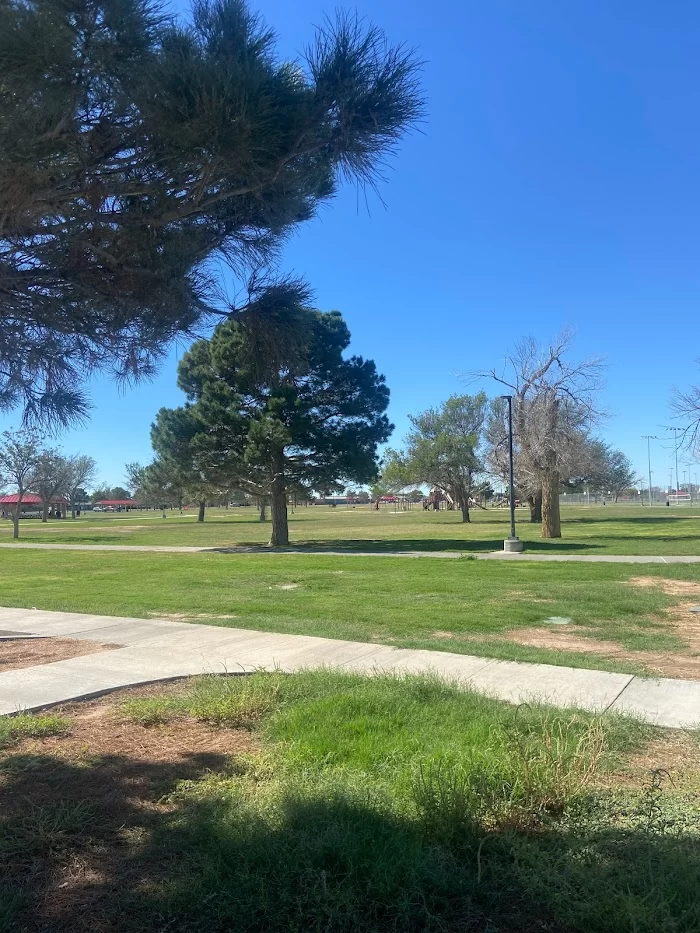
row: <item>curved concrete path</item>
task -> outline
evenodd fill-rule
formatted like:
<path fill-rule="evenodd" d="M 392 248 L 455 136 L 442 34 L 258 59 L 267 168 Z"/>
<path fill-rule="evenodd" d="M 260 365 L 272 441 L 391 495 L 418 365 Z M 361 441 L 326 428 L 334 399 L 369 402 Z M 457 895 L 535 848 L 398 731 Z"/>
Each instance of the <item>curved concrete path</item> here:
<path fill-rule="evenodd" d="M 679 556 L 633 555 L 598 555 L 523 553 L 456 551 L 368 551 L 294 547 L 274 548 L 267 546 L 181 546 L 86 544 L 26 543 L 21 542 L 14 543 L 0 543 L 0 548 L 92 551 L 187 553 L 266 554 L 293 554 L 370 557 L 396 557 L 411 558 L 426 557 L 448 559 L 457 559 L 466 557 L 483 560 L 558 562 L 589 562 L 647 564 L 700 564 L 700 556 L 693 555 Z"/>
<path fill-rule="evenodd" d="M 7 608 L 0 609 L 0 639 L 21 635 L 67 637 L 123 647 L 43 665 L 0 673 L 0 715 L 25 710 L 35 710 L 123 687 L 205 673 L 236 673 L 278 669 L 290 672 L 307 668 L 332 667 L 363 673 L 433 673 L 473 689 L 510 702 L 540 701 L 563 707 L 578 707 L 595 711 L 612 710 L 636 715 L 648 722 L 668 727 L 696 727 L 700 725 L 700 682 L 665 679 L 647 679 L 624 674 L 491 659 L 437 651 L 401 649 L 387 646 L 295 635 L 278 634 L 189 623 Z"/>

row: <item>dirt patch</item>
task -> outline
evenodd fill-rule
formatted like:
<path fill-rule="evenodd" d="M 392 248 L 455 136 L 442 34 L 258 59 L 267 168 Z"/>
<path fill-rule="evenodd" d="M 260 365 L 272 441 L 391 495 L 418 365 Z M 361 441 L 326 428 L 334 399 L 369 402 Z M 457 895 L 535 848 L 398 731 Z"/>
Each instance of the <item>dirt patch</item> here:
<path fill-rule="evenodd" d="M 698 783 L 700 772 L 700 741 L 693 735 L 681 730 L 664 730 L 663 734 L 658 735 L 642 749 L 627 756 L 623 768 L 608 774 L 601 772 L 598 783 L 602 786 L 622 786 L 640 790 L 648 784 L 653 773 L 658 772 L 662 788 L 675 791 L 700 790 Z"/>
<path fill-rule="evenodd" d="M 300 587 L 300 583 L 287 583 L 283 584 L 277 584 L 269 587 L 270 589 L 291 590 L 296 589 Z"/>
<path fill-rule="evenodd" d="M 123 647 L 115 644 L 103 644 L 82 640 L 66 638 L 19 638 L 0 642 L 0 671 L 27 668 Z"/>
<path fill-rule="evenodd" d="M 668 630 L 682 641 L 686 647 L 680 650 L 662 651 L 629 650 L 618 643 L 587 635 L 580 627 L 575 631 L 565 631 L 558 628 L 529 628 L 513 630 L 502 635 L 492 636 L 495 640 L 505 640 L 528 646 L 546 649 L 586 653 L 643 665 L 652 674 L 663 677 L 700 680 L 700 613 L 694 613 L 689 610 L 695 603 L 687 601 L 669 608 L 665 612 Z M 700 582 L 676 580 L 647 576 L 629 578 L 630 585 L 641 588 L 655 588 L 672 597 L 700 597 Z M 521 591 L 512 591 L 509 596 L 519 596 Z M 437 632 L 434 637 L 442 637 Z"/>
<path fill-rule="evenodd" d="M 178 852 L 151 842 L 156 832 L 178 809 L 166 796 L 183 780 L 198 780 L 208 772 L 225 772 L 233 766 L 232 756 L 257 751 L 256 739 L 249 731 L 220 729 L 188 719 L 149 728 L 121 720 L 116 705 L 127 695 L 152 695 L 182 691 L 182 684 L 156 690 L 134 690 L 87 703 L 64 706 L 61 711 L 73 719 L 67 735 L 25 740 L 0 757 L 0 829 L 5 842 L 0 851 L 0 866 L 5 884 L 22 891 L 28 905 L 16 928 L 45 933 L 62 931 L 120 933 L 134 929 L 128 905 L 141 890 L 155 895 L 178 872 Z"/>
<path fill-rule="evenodd" d="M 196 613 L 172 613 L 150 612 L 148 614 L 150 618 L 174 621 L 216 620 L 234 619 L 240 616 L 232 614 Z"/>
<path fill-rule="evenodd" d="M 620 645 L 614 642 L 604 641 L 577 635 L 552 628 L 527 628 L 509 632 L 503 636 L 504 640 L 516 642 L 522 645 L 560 650 L 565 650 L 607 655 L 622 650 Z"/>
<path fill-rule="evenodd" d="M 652 674 L 657 676 L 683 679 L 700 680 L 700 657 L 693 654 L 668 651 L 639 651 L 631 650 L 617 643 L 553 628 L 526 628 L 512 631 L 496 638 L 513 642 L 522 645 L 540 648 L 600 655 L 610 659 L 619 660 L 642 665 Z M 676 633 L 684 637 L 679 629 Z"/>
<path fill-rule="evenodd" d="M 520 590 L 512 590 L 506 592 L 504 597 L 502 597 L 489 601 L 493 604 L 497 604 L 502 603 L 503 599 L 510 600 L 519 600 L 526 601 L 530 603 L 554 603 L 555 600 L 547 598 L 534 597 L 528 592 Z"/>
<path fill-rule="evenodd" d="M 696 595 L 700 596 L 700 582 L 676 580 L 662 578 L 641 576 L 630 578 L 628 582 L 633 586 L 643 588 L 654 588 L 661 589 L 666 595 L 677 596 L 685 596 Z"/>

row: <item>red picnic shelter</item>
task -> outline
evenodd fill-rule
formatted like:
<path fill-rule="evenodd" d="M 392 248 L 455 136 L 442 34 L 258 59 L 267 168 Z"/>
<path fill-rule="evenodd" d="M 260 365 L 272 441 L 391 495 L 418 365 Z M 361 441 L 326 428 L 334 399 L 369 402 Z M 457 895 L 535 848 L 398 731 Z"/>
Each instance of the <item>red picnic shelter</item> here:
<path fill-rule="evenodd" d="M 21 510 L 24 511 L 29 509 L 33 510 L 40 509 L 44 506 L 42 500 L 38 495 L 31 493 L 25 493 L 22 497 Z M 9 513 L 15 510 L 19 497 L 18 493 L 0 496 L 0 509 L 4 513 Z M 69 504 L 62 496 L 48 500 L 49 505 L 56 506 L 65 507 Z"/>

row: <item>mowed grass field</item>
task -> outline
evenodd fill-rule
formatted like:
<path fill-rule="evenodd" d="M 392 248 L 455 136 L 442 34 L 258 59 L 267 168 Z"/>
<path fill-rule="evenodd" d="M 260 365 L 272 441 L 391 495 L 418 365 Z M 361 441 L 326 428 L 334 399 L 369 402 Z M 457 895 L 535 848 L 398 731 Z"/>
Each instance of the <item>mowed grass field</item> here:
<path fill-rule="evenodd" d="M 510 533 L 507 509 L 473 510 L 471 524 L 462 524 L 459 512 L 424 512 L 420 506 L 405 512 L 395 512 L 391 506 L 376 512 L 366 505 L 354 508 L 319 506 L 296 509 L 290 516 L 290 535 L 292 546 L 338 550 L 403 551 L 411 550 L 480 552 L 502 549 L 502 541 Z M 563 509 L 563 539 L 542 541 L 539 526 L 528 523 L 528 510 L 518 510 L 518 532 L 529 552 L 598 555 L 700 555 L 700 507 L 658 507 L 610 506 L 602 507 L 569 507 Z M 78 519 L 54 520 L 44 523 L 34 519 L 21 522 L 22 542 L 94 544 L 175 545 L 213 547 L 264 545 L 270 540 L 270 522 L 259 523 L 255 508 L 209 509 L 204 524 L 197 523 L 195 512 L 169 512 L 164 520 L 160 512 L 148 511 L 107 514 L 86 513 Z M 12 542 L 11 521 L 0 522 L 0 542 Z"/>
<path fill-rule="evenodd" d="M 598 668 L 700 679 L 700 624 L 691 607 L 700 601 L 700 568 L 693 565 L 642 565 L 595 563 L 510 563 L 457 559 L 289 554 L 174 553 L 18 550 L 0 550 L 0 605 L 123 616 L 172 619 L 216 625 L 320 636 L 581 667 Z M 549 623 L 552 617 L 569 618 L 567 625 Z"/>

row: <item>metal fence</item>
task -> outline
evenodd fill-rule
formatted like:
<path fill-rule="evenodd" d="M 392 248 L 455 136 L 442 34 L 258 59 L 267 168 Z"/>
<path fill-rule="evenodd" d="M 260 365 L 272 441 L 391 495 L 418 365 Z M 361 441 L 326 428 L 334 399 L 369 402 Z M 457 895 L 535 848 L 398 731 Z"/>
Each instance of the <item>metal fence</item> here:
<path fill-rule="evenodd" d="M 560 495 L 560 506 L 584 506 L 623 505 L 641 507 L 649 507 L 649 492 L 645 491 L 633 496 L 619 496 L 616 502 L 614 497 L 590 493 L 568 493 Z M 688 494 L 687 498 L 679 495 L 667 494 L 661 491 L 652 491 L 652 505 L 666 507 L 667 501 L 670 507 L 680 507 L 692 505 L 700 505 L 700 494 Z"/>

